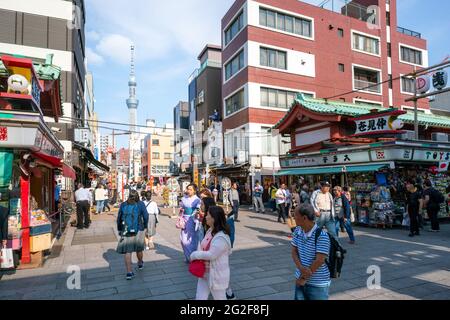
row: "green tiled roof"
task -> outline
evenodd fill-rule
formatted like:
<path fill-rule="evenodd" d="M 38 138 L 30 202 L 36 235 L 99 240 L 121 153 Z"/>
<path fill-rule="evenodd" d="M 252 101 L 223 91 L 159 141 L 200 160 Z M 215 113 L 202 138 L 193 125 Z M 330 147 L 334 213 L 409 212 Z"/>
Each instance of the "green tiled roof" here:
<path fill-rule="evenodd" d="M 61 73 L 61 69 L 57 66 L 38 63 L 33 63 L 34 65 L 35 70 L 39 78 L 39 79 L 46 80 L 54 80 L 59 79 Z M 9 72 L 8 71 L 1 60 L 0 61 L 0 76 L 9 76 Z"/>
<path fill-rule="evenodd" d="M 327 101 L 323 99 L 316 99 L 299 94 L 295 100 L 307 109 L 314 112 L 324 114 L 334 114 L 352 117 L 356 117 L 370 113 L 374 109 L 378 109 L 379 111 L 386 110 L 386 108 L 377 108 L 372 105 L 364 104 L 353 104 L 340 101 Z M 426 125 L 440 127 L 450 128 L 450 117 L 431 114 L 424 114 L 420 112 L 418 114 L 418 120 L 420 125 Z M 407 114 L 402 115 L 398 118 L 406 122 L 404 123 L 413 124 L 414 122 L 414 111 L 407 111 Z M 276 128 L 285 120 L 295 105 L 295 102 L 293 105 L 283 118 L 273 127 Z"/>

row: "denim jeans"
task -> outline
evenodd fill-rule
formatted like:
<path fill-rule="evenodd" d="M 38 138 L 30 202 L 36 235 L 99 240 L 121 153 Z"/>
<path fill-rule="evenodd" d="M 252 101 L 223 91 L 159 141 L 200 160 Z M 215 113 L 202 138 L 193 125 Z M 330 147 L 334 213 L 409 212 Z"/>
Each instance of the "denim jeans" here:
<path fill-rule="evenodd" d="M 265 211 L 265 209 L 262 198 L 261 196 L 257 197 L 255 197 L 257 196 L 253 197 L 254 207 L 255 207 L 255 211 L 259 212 L 260 211 L 264 213 Z"/>
<path fill-rule="evenodd" d="M 325 227 L 330 235 L 337 239 L 336 228 L 334 219 L 331 215 L 331 213 L 329 213 L 321 212 L 321 213 L 320 217 L 316 217 L 316 222 L 319 228 L 321 228 Z"/>
<path fill-rule="evenodd" d="M 329 285 L 324 287 L 318 287 L 305 284 L 304 286 L 300 287 L 296 285 L 295 289 L 295 293 L 294 300 L 328 300 L 329 294 Z"/>
<path fill-rule="evenodd" d="M 235 220 L 238 220 L 239 208 L 239 201 L 235 200 L 233 200 L 232 204 L 232 208 L 234 212 L 234 216 Z"/>
<path fill-rule="evenodd" d="M 340 224 L 342 223 L 349 237 L 350 241 L 355 241 L 354 233 L 352 227 L 350 219 L 348 219 L 346 220 L 348 221 L 344 222 L 344 218 L 338 218 L 335 223 L 336 235 L 338 238 L 339 234 Z"/>
<path fill-rule="evenodd" d="M 104 200 L 99 200 L 101 201 L 96 201 L 96 211 L 98 214 L 103 212 L 104 202 Z"/>

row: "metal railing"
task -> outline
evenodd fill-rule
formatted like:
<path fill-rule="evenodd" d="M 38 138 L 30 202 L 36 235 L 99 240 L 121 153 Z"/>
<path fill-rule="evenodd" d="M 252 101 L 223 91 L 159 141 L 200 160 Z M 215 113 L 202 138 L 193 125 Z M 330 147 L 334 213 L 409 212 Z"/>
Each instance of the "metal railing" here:
<path fill-rule="evenodd" d="M 372 22 L 370 18 L 373 17 L 373 12 L 370 12 L 367 7 L 357 3 L 352 2 L 349 0 L 323 0 L 318 6 L 324 9 L 338 13 L 347 16 L 360 20 L 367 22 Z"/>
<path fill-rule="evenodd" d="M 359 80 L 355 79 L 354 81 L 354 85 L 355 89 L 360 90 L 377 93 L 381 93 L 381 85 L 377 83 L 363 80 Z"/>
<path fill-rule="evenodd" d="M 400 33 L 410 36 L 418 38 L 421 38 L 421 33 L 416 32 L 402 27 L 397 27 L 397 31 Z"/>

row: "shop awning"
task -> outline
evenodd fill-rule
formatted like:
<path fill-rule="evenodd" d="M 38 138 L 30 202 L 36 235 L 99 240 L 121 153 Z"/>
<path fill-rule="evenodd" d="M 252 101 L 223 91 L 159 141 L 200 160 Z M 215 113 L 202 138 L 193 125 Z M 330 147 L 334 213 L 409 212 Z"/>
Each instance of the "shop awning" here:
<path fill-rule="evenodd" d="M 73 180 L 76 180 L 76 173 L 74 169 L 68 165 L 67 164 L 63 164 L 63 176 L 67 178 L 69 178 Z"/>
<path fill-rule="evenodd" d="M 42 160 L 47 163 L 51 164 L 52 166 L 60 168 L 62 165 L 62 159 L 54 156 L 48 155 L 44 153 L 40 152 L 37 152 L 33 153 L 34 156 Z"/>
<path fill-rule="evenodd" d="M 91 150 L 77 143 L 74 143 L 74 147 L 85 152 L 85 156 L 87 161 L 99 169 L 105 172 L 109 172 L 110 168 L 106 165 L 95 159 L 94 155 L 92 154 Z"/>
<path fill-rule="evenodd" d="M 9 185 L 11 181 L 12 174 L 13 160 L 14 156 L 13 152 L 9 151 L 1 151 L 0 154 L 0 187 L 5 187 Z"/>
<path fill-rule="evenodd" d="M 344 166 L 322 167 L 304 168 L 300 168 L 288 169 L 282 170 L 275 174 L 277 176 L 300 175 L 310 175 L 329 174 L 346 172 L 350 173 L 355 172 L 374 172 L 386 167 L 389 167 L 390 163 L 384 163 L 382 164 L 356 165 L 350 166 Z"/>

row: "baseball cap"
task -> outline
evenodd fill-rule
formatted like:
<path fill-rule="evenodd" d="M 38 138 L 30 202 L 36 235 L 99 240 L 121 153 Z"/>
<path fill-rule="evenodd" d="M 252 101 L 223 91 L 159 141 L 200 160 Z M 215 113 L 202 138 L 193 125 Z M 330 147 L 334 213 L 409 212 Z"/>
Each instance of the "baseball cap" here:
<path fill-rule="evenodd" d="M 331 187 L 331 184 L 327 181 L 323 181 L 320 183 L 322 187 Z"/>

